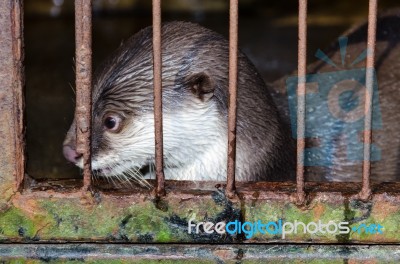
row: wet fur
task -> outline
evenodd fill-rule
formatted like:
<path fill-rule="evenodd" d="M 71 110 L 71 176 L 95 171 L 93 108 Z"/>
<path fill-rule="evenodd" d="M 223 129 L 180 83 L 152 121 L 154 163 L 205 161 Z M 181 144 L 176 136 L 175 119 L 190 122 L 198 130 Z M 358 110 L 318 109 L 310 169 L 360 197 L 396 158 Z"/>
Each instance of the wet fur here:
<path fill-rule="evenodd" d="M 215 180 L 222 181 L 226 179 L 227 151 L 228 53 L 228 43 L 221 35 L 195 24 L 184 22 L 164 23 L 162 27 L 163 89 L 163 121 L 165 173 L 167 179 L 188 180 Z M 119 48 L 103 65 L 96 73 L 93 96 L 92 168 L 97 171 L 107 167 L 110 171 L 103 176 L 113 177 L 129 172 L 154 161 L 153 79 L 152 56 L 152 28 L 148 27 L 136 34 Z M 281 118 L 266 86 L 253 65 L 243 54 L 239 52 L 238 77 L 237 165 L 236 178 L 240 181 L 281 181 L 293 178 L 295 158 L 293 141 L 290 136 L 289 128 Z M 102 124 L 104 115 L 110 113 L 117 113 L 123 117 L 123 125 L 120 133 L 112 133 L 105 131 Z M 73 123 L 64 144 L 74 146 L 75 133 Z"/>

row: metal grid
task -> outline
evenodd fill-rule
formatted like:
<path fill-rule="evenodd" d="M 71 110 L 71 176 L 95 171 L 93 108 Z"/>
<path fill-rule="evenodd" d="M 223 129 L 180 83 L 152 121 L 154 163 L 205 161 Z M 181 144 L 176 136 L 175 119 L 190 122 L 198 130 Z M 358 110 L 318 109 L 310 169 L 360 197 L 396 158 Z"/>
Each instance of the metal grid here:
<path fill-rule="evenodd" d="M 84 188 L 89 188 L 91 176 L 90 167 L 90 139 L 91 105 L 90 93 L 91 83 L 91 1 L 75 0 L 76 10 L 76 76 L 77 104 L 76 109 L 77 131 L 77 151 L 83 155 L 84 163 Z M 229 39 L 229 100 L 228 123 L 228 153 L 226 193 L 231 199 L 235 193 L 235 178 L 237 99 L 237 93 L 238 13 L 238 0 L 230 0 Z M 299 80 L 298 84 L 297 135 L 297 158 L 296 181 L 297 191 L 296 196 L 298 204 L 305 203 L 304 156 L 305 140 L 304 136 L 305 130 L 305 113 L 307 36 L 307 0 L 299 0 L 298 57 L 298 72 Z M 154 107 L 155 129 L 155 151 L 156 185 L 155 192 L 157 196 L 165 195 L 165 179 L 163 169 L 162 103 L 162 93 L 161 14 L 161 0 L 153 0 L 153 56 L 154 78 Z M 372 103 L 373 84 L 372 73 L 374 62 L 376 35 L 377 0 L 369 0 L 368 32 L 368 48 L 366 85 L 367 89 L 365 104 L 364 157 L 363 165 L 362 186 L 359 197 L 364 200 L 369 198 L 371 194 L 370 181 L 371 127 L 372 110 L 369 109 Z"/>
<path fill-rule="evenodd" d="M 370 222 L 381 221 L 386 231 L 380 236 L 367 236 L 354 234 L 346 237 L 330 236 L 316 236 L 299 234 L 285 241 L 261 236 L 251 240 L 246 240 L 241 236 L 233 238 L 232 242 L 277 243 L 279 252 L 290 243 L 327 243 L 326 247 L 330 250 L 337 248 L 337 244 L 358 244 L 355 249 L 363 248 L 359 244 L 388 244 L 399 243 L 398 220 L 400 209 L 399 183 L 381 184 L 369 184 L 369 162 L 366 158 L 363 188 L 357 183 L 327 183 L 305 182 L 301 178 L 296 184 L 291 182 L 280 183 L 266 182 L 253 183 L 237 182 L 238 199 L 233 199 L 218 206 L 214 200 L 216 194 L 221 195 L 222 189 L 214 182 L 204 182 L 203 190 L 199 190 L 194 182 L 177 181 L 165 182 L 169 195 L 161 199 L 149 199 L 149 193 L 138 187 L 134 187 L 126 193 L 99 186 L 91 192 L 87 192 L 90 182 L 90 168 L 85 170 L 85 184 L 84 193 L 80 188 L 80 181 L 46 181 L 46 185 L 30 186 L 29 190 L 19 188 L 24 171 L 23 90 L 23 12 L 22 0 L 0 2 L 0 9 L 4 15 L 0 17 L 1 28 L 0 33 L 0 58 L 6 58 L 0 66 L 0 98 L 1 102 L 0 127 L 0 135 L 3 140 L 0 149 L 4 153 L 0 157 L 0 191 L 1 215 L 0 228 L 5 231 L 0 241 L 31 243 L 38 240 L 45 242 L 57 241 L 57 243 L 69 241 L 143 243 L 143 237 L 149 238 L 148 222 L 146 217 L 151 215 L 154 227 L 163 226 L 163 232 L 153 231 L 153 243 L 173 242 L 178 243 L 197 242 L 197 239 L 176 231 L 177 219 L 185 219 L 187 212 L 181 208 L 197 208 L 199 217 L 215 219 L 228 212 L 236 218 L 239 214 L 249 222 L 260 220 L 260 212 L 270 212 L 287 219 L 318 219 L 321 214 L 334 216 L 338 220 L 354 221 L 356 225 L 361 221 Z M 89 134 L 90 106 L 90 74 L 91 70 L 90 55 L 90 3 L 82 0 L 75 2 L 81 7 L 77 13 L 77 34 L 80 39 L 77 48 L 77 74 L 82 76 L 77 78 L 77 89 L 87 89 L 82 99 L 86 112 L 82 116 L 81 130 L 88 138 Z M 369 54 L 371 60 L 368 65 L 373 66 L 373 52 L 377 1 L 371 1 L 370 9 Z M 121 230 L 121 219 L 130 219 L 132 212 L 139 212 L 134 226 L 126 226 L 129 238 L 109 230 Z M 305 32 L 306 2 L 303 1 L 302 22 L 303 26 L 300 32 Z M 235 180 L 228 178 L 233 196 L 235 193 Z M 164 185 L 158 184 L 158 195 L 164 195 Z M 88 145 L 86 147 L 86 165 L 90 158 Z M 301 198 L 305 190 L 308 194 L 303 204 Z M 84 139 L 82 144 L 89 144 L 90 140 Z M 61 226 L 57 216 L 63 216 Z M 370 149 L 366 146 L 365 151 L 369 154 Z M 218 242 L 228 243 L 224 238 Z M 369 199 L 364 203 L 360 198 Z M 172 234 L 167 239 L 164 234 Z M 21 248 L 14 244 L 10 247 Z M 231 45 L 237 46 L 235 40 Z"/>

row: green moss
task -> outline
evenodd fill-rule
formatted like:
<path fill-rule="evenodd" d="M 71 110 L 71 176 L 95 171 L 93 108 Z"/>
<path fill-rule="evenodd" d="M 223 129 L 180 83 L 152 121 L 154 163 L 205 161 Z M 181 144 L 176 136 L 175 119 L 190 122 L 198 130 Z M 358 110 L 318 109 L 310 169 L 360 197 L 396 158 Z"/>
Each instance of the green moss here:
<path fill-rule="evenodd" d="M 159 242 L 167 242 L 171 241 L 172 235 L 170 231 L 171 230 L 162 230 L 164 231 L 160 231 L 156 236 L 156 241 Z"/>
<path fill-rule="evenodd" d="M 32 264 L 39 263 L 39 261 L 29 260 L 27 260 L 22 258 L 18 258 L 16 259 L 4 260 L 3 259 L 4 263 L 15 264 L 21 264 L 28 263 Z"/>
<path fill-rule="evenodd" d="M 0 215 L 0 227 L 1 239 L 5 239 L 9 237 L 29 238 L 33 238 L 39 227 L 20 210 L 12 206 L 10 209 Z"/>
<path fill-rule="evenodd" d="M 151 234 L 154 239 L 154 242 L 165 242 L 171 239 L 171 235 L 170 227 L 166 224 L 164 219 L 168 216 L 168 212 L 164 212 L 156 208 L 153 203 L 148 203 L 129 207 L 128 209 L 124 211 L 124 215 L 131 215 L 127 222 L 122 225 L 119 225 L 120 232 L 124 233 L 131 240 L 135 240 L 138 236 L 146 234 Z"/>
<path fill-rule="evenodd" d="M 291 259 L 283 258 L 285 259 L 279 258 L 281 259 L 277 258 L 276 259 L 272 258 L 273 259 L 263 260 L 246 260 L 239 262 L 242 264 L 262 264 L 266 263 L 283 264 L 343 264 L 343 260 L 305 260 Z M 229 263 L 235 264 L 238 262 L 233 261 L 231 262 L 226 262 Z"/>
<path fill-rule="evenodd" d="M 149 235 L 153 238 L 152 242 L 158 242 L 179 241 L 182 235 L 172 231 L 166 220 L 172 215 L 171 211 L 163 211 L 156 208 L 154 204 L 150 201 L 138 204 L 134 204 L 128 207 L 117 207 L 105 204 L 97 205 L 90 209 L 78 207 L 73 201 L 65 201 L 59 200 L 57 201 L 41 201 L 40 204 L 43 210 L 47 212 L 51 223 L 46 229 L 41 232 L 41 236 L 46 237 L 57 237 L 67 239 L 78 239 L 84 237 L 90 237 L 94 239 L 97 237 L 106 237 L 113 240 L 136 241 L 140 236 Z"/>
<path fill-rule="evenodd" d="M 248 221 L 253 223 L 259 220 L 263 223 L 267 223 L 271 221 L 276 222 L 282 218 L 283 212 L 282 208 L 281 208 L 274 203 L 272 203 L 250 202 L 252 203 L 246 204 L 245 209 L 244 221 Z M 274 237 L 274 235 L 266 233 L 267 234 L 256 233 L 253 238 L 256 239 L 270 239 Z"/>
<path fill-rule="evenodd" d="M 59 237 L 73 239 L 77 239 L 83 237 L 106 237 L 111 235 L 114 229 L 118 228 L 118 222 L 119 216 L 123 215 L 120 209 L 116 208 L 109 208 L 103 205 L 95 206 L 92 208 L 88 208 L 77 206 L 75 201 L 66 201 L 62 200 L 52 201 L 47 200 L 39 202 L 41 206 L 51 219 L 52 224 L 40 234 L 45 237 Z"/>
<path fill-rule="evenodd" d="M 399 233 L 400 227 L 400 212 L 397 212 L 387 216 L 380 224 L 384 227 L 383 230 L 384 236 L 390 238 L 394 240 L 400 240 L 400 231 Z"/>
<path fill-rule="evenodd" d="M 332 221 L 339 222 L 344 221 L 343 210 L 344 210 L 344 206 L 339 206 L 335 207 L 331 206 L 326 206 L 326 209 L 319 219 L 314 219 L 316 220 L 320 220 L 325 223 Z"/>
<path fill-rule="evenodd" d="M 58 261 L 52 262 L 50 263 L 75 264 L 81 263 L 92 264 L 157 264 L 208 264 L 215 263 L 215 261 L 194 259 L 180 260 L 175 259 L 173 260 L 164 260 L 160 259 L 160 260 L 138 259 L 134 260 L 134 259 L 100 259 L 95 260 L 85 259 L 85 260 L 80 262 L 76 261 Z"/>
<path fill-rule="evenodd" d="M 380 210 L 376 208 L 377 204 L 363 204 L 359 202 L 340 203 L 317 200 L 304 209 L 288 201 L 247 200 L 237 204 L 232 204 L 218 196 L 195 196 L 191 199 L 167 198 L 164 202 L 165 207 L 161 208 L 151 200 L 136 201 L 130 204 L 126 198 L 119 200 L 112 198 L 103 199 L 100 204 L 85 204 L 81 198 L 40 198 L 33 200 L 18 200 L 7 210 L 0 213 L 0 240 L 20 240 L 24 241 L 37 240 L 90 240 L 138 242 L 198 242 L 207 241 L 208 237 L 193 237 L 187 233 L 187 221 L 192 217 L 197 221 L 209 220 L 215 222 L 227 219 L 254 222 L 260 220 L 264 223 L 281 220 L 291 222 L 299 221 L 307 223 L 320 221 L 324 223 L 346 221 L 351 221 L 360 215 L 360 221 L 352 225 L 379 223 L 384 226 L 384 235 L 358 234 L 353 232 L 349 237 L 339 238 L 334 234 L 304 234 L 302 228 L 295 234 L 288 234 L 285 241 L 318 241 L 351 243 L 352 240 L 359 241 L 380 241 L 395 242 L 400 240 L 400 212 L 397 205 L 384 200 L 380 201 L 381 208 L 389 208 Z M 267 241 L 271 239 L 280 239 L 280 235 L 262 234 L 258 233 L 252 238 L 258 241 Z"/>

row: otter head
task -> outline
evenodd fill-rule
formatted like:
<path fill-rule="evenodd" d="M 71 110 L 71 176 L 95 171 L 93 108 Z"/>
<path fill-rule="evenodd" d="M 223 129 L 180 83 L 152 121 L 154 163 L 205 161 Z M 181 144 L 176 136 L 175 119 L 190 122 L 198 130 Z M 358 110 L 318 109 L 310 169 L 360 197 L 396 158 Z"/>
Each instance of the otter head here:
<path fill-rule="evenodd" d="M 228 42 L 220 35 L 210 30 L 191 23 L 181 22 L 172 22 L 162 25 L 162 86 L 164 153 L 165 175 L 167 179 L 198 180 L 225 180 L 227 159 L 227 108 L 228 86 Z M 152 42 L 152 28 L 148 27 L 135 35 L 120 47 L 103 65 L 95 74 L 93 94 L 92 155 L 92 168 L 96 173 L 108 177 L 131 176 L 135 177 L 144 172 L 143 168 L 153 165 L 155 148 L 154 143 L 153 78 Z M 278 115 L 265 85 L 250 62 L 240 52 L 239 57 L 239 75 L 238 82 L 243 92 L 239 91 L 238 106 L 238 152 L 237 180 L 254 180 L 265 174 L 269 169 L 278 167 L 273 155 L 278 157 L 283 150 L 274 145 L 275 140 L 285 140 L 280 134 Z M 82 158 L 75 152 L 75 123 L 74 121 L 64 142 L 64 154 L 67 159 L 79 166 L 83 165 Z M 144 177 L 152 176 L 148 173 Z"/>

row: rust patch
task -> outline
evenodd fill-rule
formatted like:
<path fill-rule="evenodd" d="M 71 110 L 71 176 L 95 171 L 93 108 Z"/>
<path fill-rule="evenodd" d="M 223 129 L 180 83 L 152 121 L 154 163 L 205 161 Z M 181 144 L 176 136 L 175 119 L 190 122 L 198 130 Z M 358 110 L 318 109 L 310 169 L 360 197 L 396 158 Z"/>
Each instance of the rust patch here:
<path fill-rule="evenodd" d="M 314 207 L 313 213 L 314 211 L 314 219 L 320 219 L 323 214 L 324 214 L 325 210 L 325 208 L 323 204 L 320 203 L 318 204 Z"/>
<path fill-rule="evenodd" d="M 81 0 L 75 0 L 75 27 L 76 57 L 76 106 L 75 119 L 77 122 L 76 136 L 77 134 L 77 152 L 82 154 L 84 166 L 83 171 L 83 192 L 87 191 L 90 187 L 91 183 L 91 157 L 90 153 L 91 123 L 91 107 L 92 101 L 91 97 L 92 81 L 92 0 L 83 1 Z"/>
<path fill-rule="evenodd" d="M 14 206 L 18 208 L 19 208 L 27 213 L 27 215 L 33 216 L 36 214 L 41 214 L 40 209 L 37 203 L 37 199 L 33 198 L 25 199 L 21 200 L 21 194 L 17 192 L 12 201 Z"/>
<path fill-rule="evenodd" d="M 0 31 L 0 95 L 0 137 L 2 140 L 0 147 L 0 175 L 2 176 L 0 180 L 0 193 L 8 200 L 19 187 L 23 177 L 25 163 L 24 156 L 24 150 L 23 109 L 24 105 L 23 90 L 24 80 L 23 61 L 24 57 L 23 50 L 22 1 L 17 0 L 15 1 L 0 1 Z M 9 191 L 11 184 L 13 192 Z"/>
<path fill-rule="evenodd" d="M 376 201 L 371 213 L 372 214 L 373 214 L 375 219 L 379 221 L 384 221 L 388 216 L 393 214 L 397 212 L 398 208 L 399 207 L 394 204 L 388 203 L 383 203 L 380 201 Z"/>
<path fill-rule="evenodd" d="M 213 252 L 214 255 L 223 260 L 234 259 L 236 258 L 236 256 L 235 252 L 231 249 L 218 249 Z"/>

